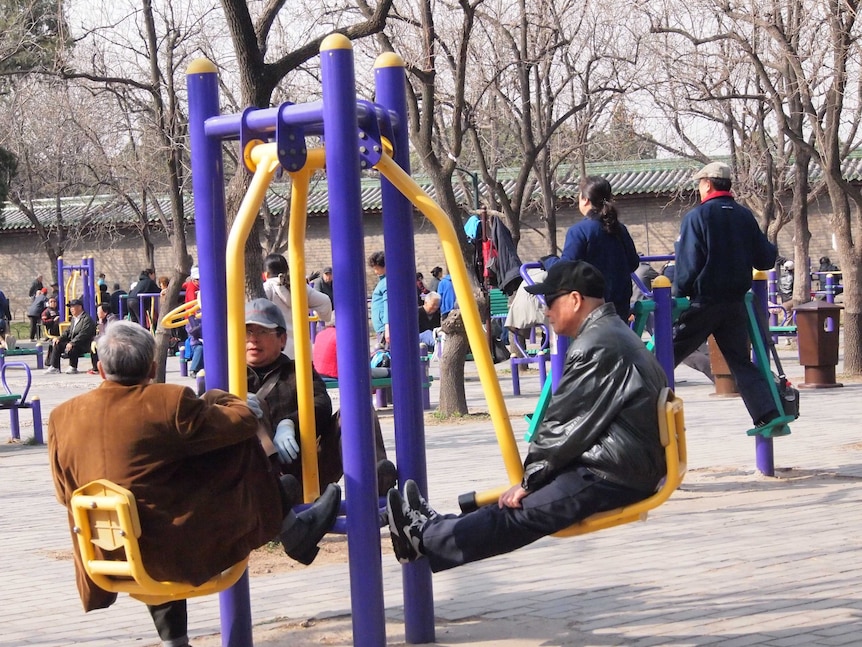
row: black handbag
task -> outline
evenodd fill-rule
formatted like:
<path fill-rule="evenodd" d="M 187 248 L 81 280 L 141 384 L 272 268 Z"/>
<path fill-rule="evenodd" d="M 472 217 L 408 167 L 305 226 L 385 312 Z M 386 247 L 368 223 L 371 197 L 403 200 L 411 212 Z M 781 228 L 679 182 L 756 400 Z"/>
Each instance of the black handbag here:
<path fill-rule="evenodd" d="M 773 373 L 773 376 L 784 412 L 785 416 L 793 416 L 796 420 L 800 414 L 800 392 L 790 383 L 785 374 L 776 350 L 774 344 L 770 343 L 768 345 L 771 351 L 776 370 L 778 374 Z"/>

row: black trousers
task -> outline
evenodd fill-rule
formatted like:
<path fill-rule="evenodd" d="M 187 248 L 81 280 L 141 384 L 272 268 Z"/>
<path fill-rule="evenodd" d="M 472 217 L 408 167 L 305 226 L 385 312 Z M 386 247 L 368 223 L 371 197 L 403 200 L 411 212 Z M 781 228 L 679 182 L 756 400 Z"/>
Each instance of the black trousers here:
<path fill-rule="evenodd" d="M 30 318 L 29 338 L 32 340 L 37 338 L 38 330 L 41 323 L 41 316 L 39 315 L 34 316 L 28 315 L 29 320 Z"/>
<path fill-rule="evenodd" d="M 65 352 L 65 347 L 68 342 L 61 338 L 55 346 L 54 344 L 51 352 L 50 365 L 59 370 L 62 356 Z M 79 359 L 82 355 L 87 353 L 89 349 L 77 345 L 73 345 L 72 349 L 66 353 L 69 360 L 70 367 L 77 368 Z"/>
<path fill-rule="evenodd" d="M 184 647 L 188 645 L 187 628 L 187 601 L 183 599 L 165 603 L 160 605 L 146 605 L 163 644 L 169 647 Z"/>
<path fill-rule="evenodd" d="M 745 405 L 755 425 L 765 417 L 777 412 L 767 381 L 759 368 L 752 363 L 750 353 L 750 340 L 748 330 L 748 316 L 744 303 L 705 304 L 692 302 L 690 308 L 682 312 L 674 328 L 674 364 L 678 365 L 704 343 L 709 335 L 713 335 L 718 346 L 723 355 L 734 378 Z"/>
<path fill-rule="evenodd" d="M 645 499 L 652 494 L 614 484 L 596 475 L 585 467 L 578 466 L 562 473 L 549 483 L 524 498 L 520 509 L 501 508 L 495 503 L 463 515 L 441 515 L 426 524 L 422 533 L 423 551 L 429 560 L 432 571 L 437 572 L 464 564 L 513 551 L 563 529 L 596 513 L 613 509 Z"/>

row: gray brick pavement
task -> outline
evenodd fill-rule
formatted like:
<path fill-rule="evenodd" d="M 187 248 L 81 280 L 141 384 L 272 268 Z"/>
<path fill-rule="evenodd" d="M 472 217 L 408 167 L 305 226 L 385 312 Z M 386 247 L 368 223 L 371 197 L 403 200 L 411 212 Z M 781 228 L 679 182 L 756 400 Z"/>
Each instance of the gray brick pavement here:
<path fill-rule="evenodd" d="M 862 645 L 862 558 L 862 492 L 862 443 L 858 422 L 862 385 L 803 392 L 803 417 L 793 425 L 793 435 L 774 441 L 778 477 L 771 480 L 754 473 L 754 441 L 743 434 L 749 423 L 741 400 L 710 397 L 713 388 L 696 373 L 681 367 L 677 391 L 686 401 L 690 471 L 682 488 L 644 524 L 632 524 L 573 539 L 548 538 L 518 552 L 437 575 L 434 579 L 436 616 L 445 620 L 521 617 L 548 621 L 548 635 L 523 635 L 524 644 L 602 646 L 705 645 L 735 646 Z M 67 553 L 70 546 L 64 511 L 54 500 L 44 448 L 0 444 L 0 573 L 1 647 L 30 645 L 92 647 L 155 644 L 149 618 L 142 604 L 123 597 L 112 608 L 84 615 L 75 592 L 71 561 L 56 558 Z M 502 483 L 505 474 L 488 421 L 426 426 L 431 501 L 443 511 L 453 511 L 458 493 Z M 350 602 L 346 564 L 328 564 L 251 579 L 255 623 L 349 614 Z M 55 404 L 96 385 L 98 379 L 86 376 L 37 376 L 33 392 L 41 396 L 46 415 Z M 218 632 L 218 603 L 214 597 L 190 600 L 191 632 L 196 635 Z M 388 555 L 383 564 L 387 616 L 402 618 L 400 566 Z M 539 389 L 536 373 L 522 379 L 523 396 L 506 400 L 519 437 L 526 426 L 519 415 L 532 409 Z M 472 410 L 483 409 L 481 388 L 474 376 L 467 385 Z M 790 352 L 782 351 L 791 378 L 802 378 Z M 382 413 L 387 444 L 393 446 L 391 415 Z M 0 417 L 0 437 L 8 438 L 8 416 Z M 506 373 L 501 375 L 504 396 L 512 392 Z M 22 423 L 24 437 L 33 434 L 25 414 Z M 173 365 L 169 380 L 182 381 Z"/>

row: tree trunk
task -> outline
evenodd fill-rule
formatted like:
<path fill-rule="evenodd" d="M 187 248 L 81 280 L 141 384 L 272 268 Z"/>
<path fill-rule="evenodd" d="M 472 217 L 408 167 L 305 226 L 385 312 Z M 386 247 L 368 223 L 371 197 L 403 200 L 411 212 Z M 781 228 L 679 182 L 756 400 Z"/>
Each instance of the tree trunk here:
<path fill-rule="evenodd" d="M 465 372 L 464 368 L 469 346 L 463 321 L 459 310 L 455 309 L 451 311 L 442 323 L 441 328 L 446 335 L 440 362 L 440 400 L 438 411 L 443 417 L 468 414 L 464 384 Z"/>
<path fill-rule="evenodd" d="M 161 324 L 162 318 L 172 309 L 171 304 L 177 303 L 180 290 L 187 273 L 183 274 L 178 268 L 173 273 L 168 289 L 164 291 L 159 301 L 158 319 L 155 340 L 156 340 L 155 357 L 157 368 L 156 376 L 154 381 L 158 383 L 166 383 L 166 363 L 171 339 L 174 335 L 174 330 L 166 328 Z"/>

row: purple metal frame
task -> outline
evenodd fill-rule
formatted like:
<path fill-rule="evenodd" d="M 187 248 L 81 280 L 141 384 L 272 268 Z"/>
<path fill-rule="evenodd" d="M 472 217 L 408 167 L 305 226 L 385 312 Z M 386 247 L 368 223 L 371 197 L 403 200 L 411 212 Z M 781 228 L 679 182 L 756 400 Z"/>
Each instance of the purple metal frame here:
<path fill-rule="evenodd" d="M 352 48 L 345 37 L 332 36 L 325 40 L 321 52 L 322 101 L 219 116 L 217 68 L 204 60 L 194 63 L 188 75 L 189 122 L 198 250 L 201 273 L 209 277 L 200 290 L 208 313 L 203 319 L 207 388 L 228 388 L 227 359 L 219 350 L 226 347 L 226 314 L 224 173 L 220 147 L 223 139 L 276 138 L 290 128 L 300 128 L 305 135 L 325 134 L 333 270 L 338 277 L 357 276 L 355 268 L 365 266 L 360 185 L 360 169 L 372 166 L 382 150 L 381 132 L 394 144 L 396 162 L 409 171 L 406 126 L 405 74 L 403 64 L 376 66 L 378 105 L 356 99 Z M 342 444 L 347 501 L 346 525 L 348 540 L 354 644 L 363 647 L 379 647 L 386 643 L 379 527 L 367 350 L 368 342 L 366 287 L 362 279 L 340 283 L 334 304 L 344 325 L 338 327 L 338 361 L 342 373 L 354 376 L 340 388 L 343 409 L 352 413 L 342 420 Z M 390 319 L 408 323 L 392 328 L 392 351 L 405 360 L 393 368 L 393 400 L 399 404 L 395 410 L 396 442 L 400 479 L 411 478 L 426 486 L 421 384 L 422 370 L 416 350 L 418 330 L 415 307 L 415 273 L 411 205 L 390 184 L 383 182 L 384 242 L 388 250 Z M 426 563 L 405 567 L 405 613 L 407 642 L 433 642 L 434 619 L 430 572 Z M 250 601 L 247 574 L 235 586 L 221 594 L 222 644 L 227 647 L 252 646 Z M 288 169 L 294 158 L 288 155 L 281 163 Z"/>

